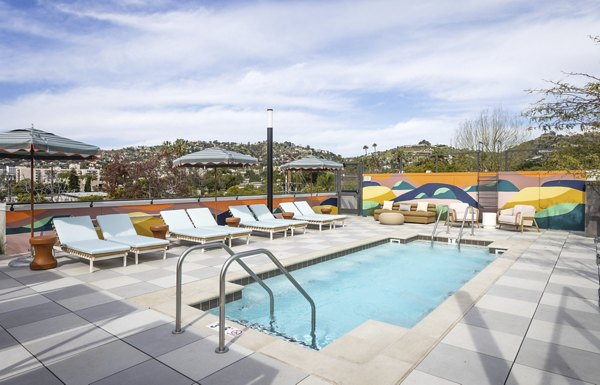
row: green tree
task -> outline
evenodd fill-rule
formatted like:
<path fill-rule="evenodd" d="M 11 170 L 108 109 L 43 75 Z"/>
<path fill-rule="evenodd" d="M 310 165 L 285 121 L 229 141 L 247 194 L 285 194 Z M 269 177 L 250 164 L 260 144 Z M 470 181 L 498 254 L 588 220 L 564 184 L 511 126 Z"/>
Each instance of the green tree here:
<path fill-rule="evenodd" d="M 80 190 L 80 186 L 79 177 L 75 169 L 71 169 L 68 176 L 68 185 L 69 191 L 74 192 L 79 192 Z"/>
<path fill-rule="evenodd" d="M 91 192 L 92 190 L 91 186 L 92 176 L 90 175 L 86 175 L 85 178 L 84 192 Z"/>

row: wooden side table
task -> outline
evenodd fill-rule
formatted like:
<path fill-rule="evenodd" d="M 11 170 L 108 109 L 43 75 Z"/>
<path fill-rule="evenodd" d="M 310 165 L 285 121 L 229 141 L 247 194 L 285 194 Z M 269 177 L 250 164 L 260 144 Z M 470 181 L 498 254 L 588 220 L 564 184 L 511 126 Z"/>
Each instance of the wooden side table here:
<path fill-rule="evenodd" d="M 225 219 L 226 224 L 230 227 L 239 227 L 240 222 L 240 218 L 234 217 L 229 217 Z"/>
<path fill-rule="evenodd" d="M 34 258 L 30 265 L 30 270 L 43 270 L 55 268 L 57 266 L 57 262 L 53 255 L 53 247 L 57 241 L 57 237 L 53 235 L 46 235 L 44 236 L 38 236 L 30 238 L 29 241 L 34 250 Z"/>
<path fill-rule="evenodd" d="M 293 219 L 294 215 L 294 213 L 292 212 L 282 212 L 282 217 L 285 219 Z"/>
<path fill-rule="evenodd" d="M 154 225 L 149 227 L 153 234 L 153 237 L 161 239 L 166 239 L 166 232 L 167 234 L 169 228 L 168 225 Z"/>
<path fill-rule="evenodd" d="M 321 209 L 321 213 L 324 214 L 331 214 L 332 209 L 329 207 L 322 207 Z"/>

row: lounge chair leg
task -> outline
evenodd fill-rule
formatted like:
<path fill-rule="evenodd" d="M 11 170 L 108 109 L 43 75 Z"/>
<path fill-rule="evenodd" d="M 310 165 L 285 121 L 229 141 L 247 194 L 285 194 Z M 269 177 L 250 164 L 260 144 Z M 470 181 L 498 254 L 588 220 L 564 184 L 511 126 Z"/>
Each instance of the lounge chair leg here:
<path fill-rule="evenodd" d="M 93 259 L 90 259 L 89 266 L 89 272 L 92 273 L 93 271 Z"/>
<path fill-rule="evenodd" d="M 135 264 L 137 265 L 139 261 L 139 252 L 135 252 L 134 255 L 135 253 Z"/>
<path fill-rule="evenodd" d="M 163 260 L 166 260 L 166 253 L 167 249 L 166 246 L 163 252 Z"/>
<path fill-rule="evenodd" d="M 271 230 L 270 235 L 270 240 L 273 240 L 273 233 Z"/>
<path fill-rule="evenodd" d="M 126 267 L 127 259 L 127 254 L 126 252 L 123 258 L 123 267 Z"/>
<path fill-rule="evenodd" d="M 247 239 L 246 244 L 248 245 L 250 241 L 250 235 L 251 234 L 247 235 Z"/>
<path fill-rule="evenodd" d="M 290 228 L 291 232 L 291 235 L 293 238 L 294 234 L 294 227 L 292 227 Z"/>
<path fill-rule="evenodd" d="M 231 249 L 232 245 L 232 239 L 230 236 L 228 239 L 228 245 Z"/>

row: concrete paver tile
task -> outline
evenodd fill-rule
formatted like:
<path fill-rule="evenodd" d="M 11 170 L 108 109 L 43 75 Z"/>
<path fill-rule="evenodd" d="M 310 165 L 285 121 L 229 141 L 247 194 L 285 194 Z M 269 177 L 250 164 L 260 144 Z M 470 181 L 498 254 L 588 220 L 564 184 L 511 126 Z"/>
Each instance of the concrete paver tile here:
<path fill-rule="evenodd" d="M 143 331 L 139 333 L 131 335 L 122 340 L 139 349 L 152 357 L 156 357 L 162 355 L 186 345 L 205 338 L 188 328 L 184 333 L 178 334 L 173 334 L 175 327 L 174 323 L 169 323 Z"/>
<path fill-rule="evenodd" d="M 532 322 L 527 334 L 527 338 L 535 339 L 546 342 L 570 347 L 600 354 L 600 331 L 591 330 L 583 328 L 579 328 L 560 323 L 555 323 L 534 319 Z"/>
<path fill-rule="evenodd" d="M 1 380 L 0 382 L 3 385 L 62 385 L 63 383 L 47 369 L 43 367 L 40 367 L 35 369 L 24 372 Z"/>
<path fill-rule="evenodd" d="M 523 337 L 511 334 L 496 331 L 462 323 L 458 323 L 446 336 L 441 342 L 446 344 L 504 359 L 505 360 L 513 361 L 517 353 Z"/>
<path fill-rule="evenodd" d="M 88 384 L 101 379 L 150 359 L 150 357 L 121 341 L 116 341 L 93 348 L 72 356 L 48 366 L 48 369 L 52 371 L 58 378 L 66 384 L 72 384 L 77 385 L 84 384 Z"/>
<path fill-rule="evenodd" d="M 458 383 L 428 374 L 419 370 L 414 370 L 400 383 L 403 385 L 426 385 L 460 385 Z"/>
<path fill-rule="evenodd" d="M 156 360 L 151 359 L 131 367 L 92 383 L 94 385 L 112 385 L 135 384 L 142 384 L 149 385 L 153 384 L 176 385 L 190 385 L 193 381 Z"/>
<path fill-rule="evenodd" d="M 507 380 L 506 385 L 594 385 L 587 382 L 580 381 L 575 379 L 544 371 L 532 367 L 516 364 L 515 363 Z"/>
<path fill-rule="evenodd" d="M 524 336 L 526 332 L 530 322 L 529 318 L 516 315 L 478 307 L 473 307 L 463 318 L 460 322 L 467 324 L 502 332 L 520 336 Z"/>
<path fill-rule="evenodd" d="M 575 379 L 595 383 L 600 379 L 600 355 L 581 350 L 527 338 L 526 337 L 515 362 L 521 364 Z"/>

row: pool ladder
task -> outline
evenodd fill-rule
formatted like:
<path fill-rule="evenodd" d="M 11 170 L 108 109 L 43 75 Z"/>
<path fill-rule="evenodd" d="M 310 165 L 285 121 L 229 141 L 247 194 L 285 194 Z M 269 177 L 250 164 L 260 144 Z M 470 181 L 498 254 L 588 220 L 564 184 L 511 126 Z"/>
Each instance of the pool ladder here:
<path fill-rule="evenodd" d="M 469 206 L 465 212 L 461 223 L 461 227 L 459 233 L 459 235 L 456 241 L 459 251 L 461 247 L 461 241 L 466 220 L 468 212 L 471 212 L 471 235 L 474 235 L 474 219 L 475 211 L 473 207 Z M 436 232 L 443 210 L 440 210 L 435 223 L 434 226 L 431 237 L 431 246 L 433 246 L 435 236 Z M 440 205 L 441 208 L 446 207 L 446 212 L 449 216 L 449 205 Z M 447 234 L 450 234 L 450 223 L 447 218 Z"/>
<path fill-rule="evenodd" d="M 311 346 L 316 349 L 316 307 L 314 301 L 302 287 L 289 273 L 275 256 L 267 249 L 257 249 L 236 253 L 229 247 L 224 244 L 215 242 L 190 247 L 183 252 L 179 258 L 177 265 L 176 278 L 176 317 L 174 334 L 184 333 L 181 327 L 182 278 L 182 266 L 185 259 L 191 252 L 196 250 L 215 249 L 220 248 L 225 250 L 230 256 L 223 265 L 220 273 L 219 288 L 219 346 L 215 349 L 216 353 L 225 353 L 229 350 L 225 345 L 225 304 L 226 300 L 225 289 L 225 280 L 227 271 L 229 267 L 233 262 L 237 262 L 269 295 L 270 301 L 270 316 L 271 322 L 274 322 L 274 296 L 272 291 L 264 281 L 255 274 L 249 266 L 242 261 L 243 258 L 251 256 L 263 254 L 267 256 L 279 270 L 296 288 L 305 298 L 309 303 L 311 307 Z"/>

